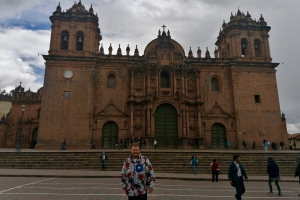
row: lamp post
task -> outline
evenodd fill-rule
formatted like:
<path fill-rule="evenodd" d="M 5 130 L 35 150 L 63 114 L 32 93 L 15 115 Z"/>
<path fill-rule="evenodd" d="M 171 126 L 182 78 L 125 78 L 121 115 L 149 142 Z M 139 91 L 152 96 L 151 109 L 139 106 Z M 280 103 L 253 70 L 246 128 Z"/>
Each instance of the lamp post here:
<path fill-rule="evenodd" d="M 20 124 L 20 128 L 17 139 L 17 144 L 16 151 L 20 152 L 21 150 L 21 143 L 22 131 L 23 117 L 25 110 L 26 107 L 24 106 L 26 105 L 22 105 L 21 109 L 22 107 L 22 115 Z"/>

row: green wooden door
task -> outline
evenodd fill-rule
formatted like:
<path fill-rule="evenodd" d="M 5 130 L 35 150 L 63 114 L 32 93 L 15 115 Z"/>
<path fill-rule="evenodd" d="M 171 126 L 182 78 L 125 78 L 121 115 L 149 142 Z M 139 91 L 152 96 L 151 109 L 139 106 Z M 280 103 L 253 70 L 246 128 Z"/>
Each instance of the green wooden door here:
<path fill-rule="evenodd" d="M 178 121 L 177 112 L 175 108 L 172 105 L 168 104 L 163 104 L 159 106 L 158 106 L 155 112 L 155 138 L 158 142 L 158 148 L 178 148 Z"/>
<path fill-rule="evenodd" d="M 118 140 L 118 127 L 116 123 L 111 121 L 106 123 L 105 123 L 103 127 L 102 134 L 102 148 L 115 148 L 116 141 Z"/>
<path fill-rule="evenodd" d="M 211 129 L 212 141 L 212 148 L 215 149 L 225 149 L 226 147 L 226 133 L 225 128 L 222 124 L 218 123 L 217 123 L 213 125 Z"/>

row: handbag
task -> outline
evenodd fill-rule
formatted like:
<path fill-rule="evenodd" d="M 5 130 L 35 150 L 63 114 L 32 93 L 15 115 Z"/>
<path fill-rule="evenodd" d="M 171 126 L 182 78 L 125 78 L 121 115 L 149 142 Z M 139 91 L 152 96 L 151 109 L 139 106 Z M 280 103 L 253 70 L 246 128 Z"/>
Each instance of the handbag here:
<path fill-rule="evenodd" d="M 218 169 L 217 168 L 217 173 L 215 174 L 219 175 L 220 174 L 220 170 Z"/>

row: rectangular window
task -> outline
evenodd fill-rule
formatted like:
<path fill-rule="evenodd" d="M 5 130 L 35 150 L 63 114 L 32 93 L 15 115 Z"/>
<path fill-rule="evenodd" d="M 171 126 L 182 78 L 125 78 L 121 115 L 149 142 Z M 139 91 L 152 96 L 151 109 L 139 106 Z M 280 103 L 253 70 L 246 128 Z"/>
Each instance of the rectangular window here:
<path fill-rule="evenodd" d="M 260 103 L 261 102 L 260 99 L 260 95 L 254 95 L 255 103 Z"/>
<path fill-rule="evenodd" d="M 70 96 L 70 91 L 65 91 L 64 94 L 64 98 L 69 98 Z"/>

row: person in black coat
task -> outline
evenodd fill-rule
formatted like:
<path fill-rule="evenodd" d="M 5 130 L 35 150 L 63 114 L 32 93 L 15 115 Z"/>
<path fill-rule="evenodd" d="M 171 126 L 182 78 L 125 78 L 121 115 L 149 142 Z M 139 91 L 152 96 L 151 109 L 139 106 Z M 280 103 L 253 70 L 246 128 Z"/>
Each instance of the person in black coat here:
<path fill-rule="evenodd" d="M 296 168 L 294 177 L 296 178 L 298 175 L 299 179 L 299 185 L 300 183 L 300 156 L 297 161 L 298 163 L 297 168 Z M 297 195 L 300 196 L 300 194 Z"/>
<path fill-rule="evenodd" d="M 241 197 L 244 192 L 245 192 L 245 188 L 243 180 L 243 176 L 247 182 L 248 181 L 249 181 L 248 177 L 245 171 L 243 166 L 240 162 L 240 158 L 239 155 L 234 155 L 233 157 L 233 161 L 229 164 L 228 171 L 228 178 L 230 182 L 230 184 L 236 188 L 236 192 L 235 197 L 237 200 L 241 200 L 242 199 Z"/>
<path fill-rule="evenodd" d="M 280 181 L 279 169 L 278 165 L 275 162 L 272 157 L 269 157 L 267 161 L 268 161 L 267 170 L 268 176 L 269 174 L 269 180 L 268 180 L 270 192 L 267 194 L 272 194 L 272 187 L 271 182 L 274 181 L 276 186 L 278 190 L 278 196 L 282 196 L 280 187 L 278 183 L 279 179 Z"/>

